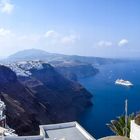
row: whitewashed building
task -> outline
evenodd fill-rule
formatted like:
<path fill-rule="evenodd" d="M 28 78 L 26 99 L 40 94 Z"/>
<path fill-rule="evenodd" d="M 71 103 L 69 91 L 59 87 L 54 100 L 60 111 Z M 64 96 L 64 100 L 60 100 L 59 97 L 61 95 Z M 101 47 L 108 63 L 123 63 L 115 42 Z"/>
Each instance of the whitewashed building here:
<path fill-rule="evenodd" d="M 132 140 L 140 140 L 140 126 L 136 124 L 134 120 L 131 121 L 131 125 L 130 138 Z"/>

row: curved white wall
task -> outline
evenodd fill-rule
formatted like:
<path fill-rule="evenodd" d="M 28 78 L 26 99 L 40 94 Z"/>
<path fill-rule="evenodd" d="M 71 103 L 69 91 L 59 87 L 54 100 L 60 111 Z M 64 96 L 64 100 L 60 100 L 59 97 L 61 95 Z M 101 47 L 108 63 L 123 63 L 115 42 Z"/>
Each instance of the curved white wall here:
<path fill-rule="evenodd" d="M 140 126 L 136 124 L 134 120 L 131 121 L 131 125 L 130 138 L 132 140 L 140 140 Z"/>

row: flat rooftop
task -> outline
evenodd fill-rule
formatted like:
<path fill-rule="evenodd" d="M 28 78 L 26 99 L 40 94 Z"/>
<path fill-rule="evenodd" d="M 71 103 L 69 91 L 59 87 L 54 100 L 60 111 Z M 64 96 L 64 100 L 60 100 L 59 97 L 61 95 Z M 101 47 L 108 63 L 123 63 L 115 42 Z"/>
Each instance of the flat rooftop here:
<path fill-rule="evenodd" d="M 40 127 L 41 132 L 42 130 L 42 135 L 44 135 L 45 139 L 48 140 L 95 140 L 87 131 L 76 122 L 72 122 L 68 123 L 55 124 L 51 125 L 41 125 Z"/>

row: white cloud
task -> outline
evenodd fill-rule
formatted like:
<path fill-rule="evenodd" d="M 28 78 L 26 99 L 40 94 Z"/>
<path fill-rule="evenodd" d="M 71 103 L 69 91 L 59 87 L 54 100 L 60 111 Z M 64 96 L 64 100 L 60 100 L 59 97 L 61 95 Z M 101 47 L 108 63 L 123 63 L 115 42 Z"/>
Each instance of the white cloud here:
<path fill-rule="evenodd" d="M 109 41 L 107 41 L 101 40 L 103 41 L 99 41 L 97 44 L 97 46 L 102 47 L 109 47 L 113 45 L 113 43 Z"/>
<path fill-rule="evenodd" d="M 70 45 L 74 43 L 81 38 L 80 37 L 79 35 L 68 35 L 70 36 L 65 36 L 61 38 L 61 43 L 65 45 Z"/>
<path fill-rule="evenodd" d="M 57 32 L 52 30 L 45 33 L 37 34 L 25 34 L 14 32 L 13 30 L 5 28 L 1 28 L 0 26 L 0 46 L 1 52 L 0 50 L 1 55 L 11 54 L 17 51 L 24 49 L 38 48 L 38 47 L 46 49 L 46 47 L 53 50 L 65 49 L 66 47 L 64 46 L 72 46 L 76 45 L 77 41 L 81 38 L 80 37 L 78 34 L 74 33 L 69 33 L 69 32 L 64 34 L 62 33 Z"/>
<path fill-rule="evenodd" d="M 45 35 L 46 38 L 55 38 L 59 36 L 59 35 L 56 31 L 52 30 L 50 30 L 46 32 Z"/>
<path fill-rule="evenodd" d="M 0 3 L 0 10 L 2 13 L 11 14 L 14 9 L 14 6 L 10 1 L 6 0 L 1 0 Z"/>
<path fill-rule="evenodd" d="M 128 44 L 128 40 L 127 39 L 123 39 L 119 41 L 118 46 L 122 47 L 120 46 L 126 46 Z"/>
<path fill-rule="evenodd" d="M 5 55 L 10 54 L 23 49 L 37 48 L 40 44 L 41 46 L 42 40 L 41 41 L 43 34 L 39 35 L 41 34 L 24 34 L 26 35 L 19 34 L 15 32 L 14 32 L 11 30 L 3 28 L 0 28 L 0 45 L 1 55 Z"/>
<path fill-rule="evenodd" d="M 47 37 L 47 41 L 54 45 L 54 44 L 65 45 L 71 45 L 75 43 L 76 41 L 80 39 L 80 36 L 79 35 L 75 33 L 71 34 L 64 34 L 66 35 L 57 32 L 53 30 L 50 30 L 46 32 L 44 36 L 46 39 Z"/>
<path fill-rule="evenodd" d="M 6 29 L 2 28 L 0 28 L 0 37 L 6 37 L 13 36 L 14 35 L 11 30 Z"/>

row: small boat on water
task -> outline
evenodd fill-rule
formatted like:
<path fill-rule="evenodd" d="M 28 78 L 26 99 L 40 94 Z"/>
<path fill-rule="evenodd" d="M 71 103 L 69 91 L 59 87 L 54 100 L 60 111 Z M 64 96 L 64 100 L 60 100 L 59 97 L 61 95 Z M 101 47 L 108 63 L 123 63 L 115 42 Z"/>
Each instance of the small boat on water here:
<path fill-rule="evenodd" d="M 115 84 L 126 86 L 133 86 L 133 84 L 129 81 L 128 81 L 121 79 L 117 79 L 115 82 Z"/>

